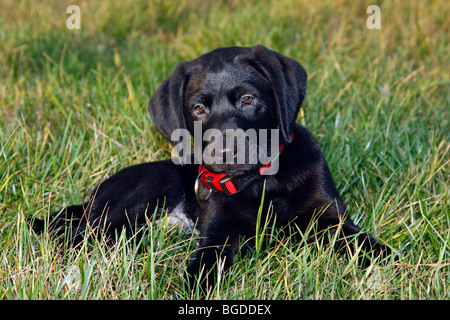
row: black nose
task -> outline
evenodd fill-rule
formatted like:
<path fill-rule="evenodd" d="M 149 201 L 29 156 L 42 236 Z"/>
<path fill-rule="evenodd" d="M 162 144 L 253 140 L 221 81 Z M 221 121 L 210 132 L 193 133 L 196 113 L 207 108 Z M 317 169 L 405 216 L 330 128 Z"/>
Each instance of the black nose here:
<path fill-rule="evenodd" d="M 235 150 L 229 148 L 225 148 L 223 149 L 215 149 L 213 153 L 215 153 L 213 155 L 217 160 L 221 160 L 223 164 L 234 164 L 235 162 L 236 155 Z"/>

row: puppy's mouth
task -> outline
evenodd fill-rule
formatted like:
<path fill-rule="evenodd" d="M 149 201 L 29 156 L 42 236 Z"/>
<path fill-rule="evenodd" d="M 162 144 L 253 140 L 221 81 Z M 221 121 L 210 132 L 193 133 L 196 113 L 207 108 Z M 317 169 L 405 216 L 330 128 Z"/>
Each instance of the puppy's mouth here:
<path fill-rule="evenodd" d="M 263 165 L 258 160 L 257 154 L 258 149 L 257 147 L 244 149 L 240 151 L 235 147 L 234 149 L 214 150 L 211 156 L 203 151 L 202 166 L 212 173 L 219 174 L 225 174 L 232 177 L 243 175 L 256 170 Z"/>
<path fill-rule="evenodd" d="M 243 175 L 249 172 L 249 171 L 253 171 L 257 169 L 257 166 L 253 165 L 246 165 L 224 164 L 216 164 L 212 165 L 204 164 L 203 166 L 209 171 L 212 173 L 219 174 L 225 174 L 229 176 L 238 176 Z"/>

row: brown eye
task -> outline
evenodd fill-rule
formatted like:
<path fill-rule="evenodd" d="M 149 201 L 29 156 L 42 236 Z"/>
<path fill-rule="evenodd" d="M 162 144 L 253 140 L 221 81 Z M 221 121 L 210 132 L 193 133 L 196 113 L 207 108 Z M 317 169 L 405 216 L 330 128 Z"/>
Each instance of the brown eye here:
<path fill-rule="evenodd" d="M 206 109 L 203 105 L 199 104 L 198 104 L 193 107 L 193 108 L 197 115 L 202 115 L 206 113 Z"/>
<path fill-rule="evenodd" d="M 246 95 L 241 98 L 241 102 L 245 105 L 252 105 L 254 102 L 255 98 L 249 95 Z"/>

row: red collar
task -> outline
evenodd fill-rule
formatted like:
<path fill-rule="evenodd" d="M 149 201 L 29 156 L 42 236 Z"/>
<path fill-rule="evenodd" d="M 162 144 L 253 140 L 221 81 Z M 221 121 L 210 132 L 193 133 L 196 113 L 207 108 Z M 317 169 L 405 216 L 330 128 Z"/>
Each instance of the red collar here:
<path fill-rule="evenodd" d="M 223 192 L 229 196 L 239 192 L 249 185 L 255 180 L 259 178 L 263 173 L 271 167 L 272 163 L 275 159 L 279 157 L 284 148 L 283 143 L 280 146 L 278 155 L 270 162 L 260 167 L 257 172 L 239 177 L 234 178 L 223 173 L 216 174 L 211 172 L 207 169 L 201 165 L 199 165 L 198 176 L 195 183 L 195 193 L 197 201 L 204 201 L 208 200 L 212 190 Z M 200 180 L 206 188 L 210 190 L 208 196 L 204 199 L 200 199 L 198 192 L 199 182 Z"/>

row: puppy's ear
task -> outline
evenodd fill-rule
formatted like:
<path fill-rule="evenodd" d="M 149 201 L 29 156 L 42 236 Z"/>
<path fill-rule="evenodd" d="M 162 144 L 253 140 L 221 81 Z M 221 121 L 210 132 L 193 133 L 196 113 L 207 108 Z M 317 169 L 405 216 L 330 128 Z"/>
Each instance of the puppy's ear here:
<path fill-rule="evenodd" d="M 307 74 L 305 70 L 298 62 L 279 53 L 268 49 L 263 46 L 259 45 L 252 48 L 252 57 L 246 61 L 265 77 L 270 83 L 274 97 L 282 137 L 285 144 L 289 144 L 292 140 L 292 132 L 299 109 L 305 97 L 307 84 Z"/>
<path fill-rule="evenodd" d="M 172 132 L 176 129 L 182 128 L 186 128 L 184 114 L 183 110 L 185 85 L 187 81 L 186 70 L 188 62 L 181 62 L 175 69 L 173 73 L 161 84 L 151 97 L 148 108 L 152 121 L 158 130 L 167 140 L 171 141 Z"/>

